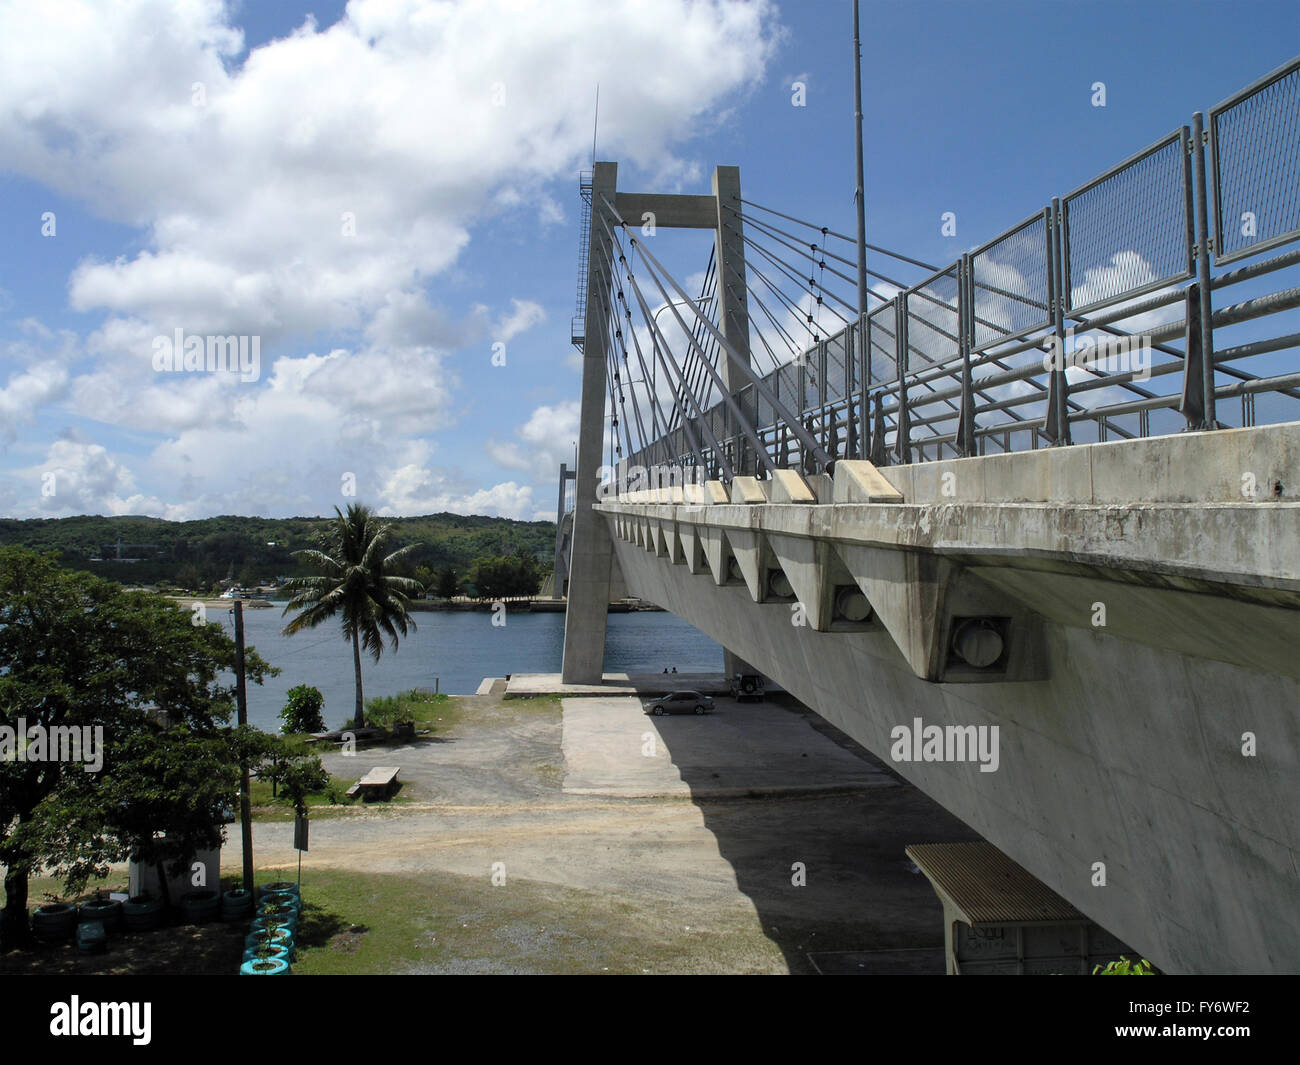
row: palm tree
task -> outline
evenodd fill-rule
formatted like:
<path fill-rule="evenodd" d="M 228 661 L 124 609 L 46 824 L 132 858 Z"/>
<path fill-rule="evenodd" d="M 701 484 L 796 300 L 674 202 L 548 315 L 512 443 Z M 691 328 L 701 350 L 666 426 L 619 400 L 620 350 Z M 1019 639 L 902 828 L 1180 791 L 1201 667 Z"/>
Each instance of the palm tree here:
<path fill-rule="evenodd" d="M 420 544 L 412 544 L 386 555 L 382 553 L 388 542 L 392 524 L 380 525 L 371 510 L 363 504 L 351 504 L 345 515 L 335 507 L 337 517 L 330 528 L 324 550 L 302 550 L 293 554 L 319 571 L 320 575 L 294 578 L 285 585 L 294 594 L 282 613 L 301 607 L 301 611 L 282 631 L 289 636 L 341 614 L 343 637 L 352 641 L 356 684 L 354 728 L 364 727 L 364 713 L 361 662 L 362 647 L 378 662 L 383 650 L 385 633 L 396 651 L 399 632 L 403 636 L 417 628 L 408 611 L 409 596 L 420 591 L 419 581 L 390 573 Z"/>

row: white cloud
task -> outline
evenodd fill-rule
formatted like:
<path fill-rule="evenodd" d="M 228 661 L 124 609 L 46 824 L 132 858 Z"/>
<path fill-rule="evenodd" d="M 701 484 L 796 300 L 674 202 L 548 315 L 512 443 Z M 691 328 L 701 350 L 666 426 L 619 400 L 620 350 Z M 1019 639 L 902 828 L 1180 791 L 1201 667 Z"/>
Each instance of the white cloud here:
<path fill-rule="evenodd" d="M 37 409 L 62 396 L 67 388 L 68 376 L 64 367 L 49 363 L 38 363 L 31 368 L 11 376 L 5 386 L 0 389 L 0 438 L 9 443 L 17 438 L 18 427 L 31 421 Z"/>
<path fill-rule="evenodd" d="M 529 300 L 511 299 L 513 310 L 509 315 L 499 320 L 494 330 L 495 336 L 502 341 L 507 341 L 547 319 L 545 312 L 540 304 Z"/>
<path fill-rule="evenodd" d="M 574 464 L 573 443 L 578 437 L 580 402 L 575 400 L 535 408 L 528 420 L 514 432 L 520 442 L 489 440 L 484 446 L 486 453 L 501 466 L 531 474 L 536 480 L 546 483 L 557 481 L 560 463 Z"/>
<path fill-rule="evenodd" d="M 64 436 L 51 444 L 43 462 L 36 467 L 21 472 L 18 479 L 25 491 L 26 504 L 16 508 L 29 515 L 51 516 L 73 514 L 118 515 L 153 514 L 178 520 L 184 516 L 182 509 L 169 506 L 160 500 L 137 492 L 132 472 L 110 455 L 104 447 Z M 19 501 L 25 497 L 14 493 Z"/>
<path fill-rule="evenodd" d="M 128 506 L 159 514 L 319 512 L 337 500 L 341 473 L 357 474 L 360 494 L 404 513 L 421 503 L 532 513 L 531 486 L 505 482 L 481 491 L 428 464 L 422 434 L 455 428 L 459 416 L 451 351 L 493 339 L 509 340 L 546 321 L 544 307 L 523 296 L 487 306 L 445 309 L 429 299 L 436 279 L 451 274 L 476 227 L 506 212 L 527 212 L 544 227 L 564 218 L 546 185 L 574 173 L 589 157 L 591 89 L 601 82 L 600 153 L 677 181 L 700 172 L 677 146 L 761 80 L 780 33 L 772 0 L 574 0 L 563 4 L 352 0 L 343 19 L 323 31 L 309 18 L 296 32 L 246 53 L 235 8 L 214 0 L 127 0 L 107 6 L 82 0 L 49 0 L 39 5 L 0 5 L 0 158 L 3 166 L 139 231 L 138 250 L 111 259 L 88 252 L 67 280 L 70 307 L 103 319 L 75 348 L 90 363 L 75 374 L 67 360 L 30 364 L 0 390 L 0 433 L 12 436 L 40 405 L 64 401 L 72 414 L 117 429 L 167 437 L 128 470 L 116 459 L 113 428 L 96 443 L 49 452 L 75 487 L 66 497 L 115 513 Z M 264 363 L 258 383 L 198 374 L 157 375 L 150 366 L 152 338 L 180 328 L 186 333 L 260 336 Z M 577 429 L 576 403 L 540 409 L 501 454 L 549 484 Z"/>
<path fill-rule="evenodd" d="M 442 473 L 414 464 L 409 464 L 393 471 L 381 489 L 381 496 L 389 502 L 378 511 L 385 516 L 400 516 L 447 512 L 466 514 L 479 514 L 518 519 L 531 519 L 535 508 L 532 498 L 532 488 L 512 481 L 499 483 L 487 489 L 467 492 L 461 491 Z"/>
<path fill-rule="evenodd" d="M 356 327 L 392 297 L 443 271 L 456 259 L 477 216 L 516 202 L 547 206 L 539 184 L 576 168 L 589 148 L 590 89 L 602 82 L 601 146 L 610 153 L 668 173 L 690 168 L 668 146 L 692 120 L 759 78 L 773 45 L 771 3 L 703 2 L 433 3 L 428 0 L 353 0 L 344 19 L 322 32 L 310 20 L 297 33 L 244 54 L 242 38 L 217 0 L 135 0 L 110 6 L 51 0 L 36 10 L 6 9 L 0 22 L 0 98 L 23 102 L 0 110 L 0 152 L 10 168 L 86 200 L 106 216 L 149 228 L 151 246 L 129 259 L 83 261 L 70 280 L 72 306 L 140 317 L 197 333 L 263 333 Z M 639 42 L 633 49 L 608 49 L 608 33 Z M 191 103 L 195 82 L 202 82 L 205 102 Z M 50 20 L 64 22 L 65 32 L 49 33 Z"/>

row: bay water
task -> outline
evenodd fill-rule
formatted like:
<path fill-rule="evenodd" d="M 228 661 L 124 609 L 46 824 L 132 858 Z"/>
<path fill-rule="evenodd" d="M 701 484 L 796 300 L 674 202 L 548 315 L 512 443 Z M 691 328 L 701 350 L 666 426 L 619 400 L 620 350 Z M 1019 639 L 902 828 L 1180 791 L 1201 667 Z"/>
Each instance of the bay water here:
<path fill-rule="evenodd" d="M 413 613 L 416 626 L 394 651 L 387 645 L 378 663 L 362 651 L 363 697 L 393 695 L 415 688 L 436 688 L 447 694 L 472 694 L 484 678 L 520 673 L 560 673 L 565 618 L 563 613 L 506 613 L 504 625 L 493 626 L 491 611 L 438 611 Z M 339 619 L 291 636 L 281 634 L 287 620 L 279 607 L 244 610 L 246 645 L 283 672 L 260 685 L 248 684 L 248 723 L 269 733 L 279 731 L 278 714 L 285 704 L 288 690 L 299 684 L 317 687 L 323 694 L 326 726 L 336 728 L 354 713 L 355 685 L 351 642 L 344 640 Z M 721 646 L 671 613 L 641 611 L 608 615 L 605 672 L 658 672 L 676 667 L 679 672 L 722 672 L 724 659 Z M 209 609 L 208 620 L 220 622 L 233 639 L 233 610 Z"/>

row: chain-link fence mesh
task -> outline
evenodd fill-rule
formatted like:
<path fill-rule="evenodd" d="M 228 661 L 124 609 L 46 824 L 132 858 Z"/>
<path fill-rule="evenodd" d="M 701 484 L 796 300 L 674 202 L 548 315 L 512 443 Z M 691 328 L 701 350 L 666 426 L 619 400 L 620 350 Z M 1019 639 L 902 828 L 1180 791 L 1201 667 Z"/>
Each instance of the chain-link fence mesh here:
<path fill-rule="evenodd" d="M 923 363 L 937 363 L 949 361 L 959 356 L 958 325 L 959 321 L 958 302 L 959 293 L 958 264 L 954 264 L 906 293 L 908 321 L 909 369 L 915 370 Z"/>
<path fill-rule="evenodd" d="M 1081 313 L 1192 276 L 1191 187 L 1187 131 L 1180 129 L 1062 200 L 1066 307 L 1070 312 Z"/>
<path fill-rule="evenodd" d="M 846 329 L 828 339 L 825 346 L 826 355 L 824 372 L 825 388 L 825 402 L 833 402 L 844 397 L 846 393 Z"/>
<path fill-rule="evenodd" d="M 978 249 L 971 257 L 975 303 L 975 347 L 983 349 L 1004 336 L 1024 333 L 1047 326 L 1051 319 L 1049 304 L 1049 268 L 1047 216 L 1045 212 L 1032 218 Z"/>
<path fill-rule="evenodd" d="M 871 387 L 895 381 L 898 376 L 896 324 L 896 315 L 894 305 L 888 304 L 869 314 L 869 324 L 871 363 Z"/>
<path fill-rule="evenodd" d="M 1224 263 L 1273 247 L 1300 236 L 1300 58 L 1262 84 L 1226 101 L 1210 113 L 1211 160 L 1215 208 L 1215 262 Z"/>

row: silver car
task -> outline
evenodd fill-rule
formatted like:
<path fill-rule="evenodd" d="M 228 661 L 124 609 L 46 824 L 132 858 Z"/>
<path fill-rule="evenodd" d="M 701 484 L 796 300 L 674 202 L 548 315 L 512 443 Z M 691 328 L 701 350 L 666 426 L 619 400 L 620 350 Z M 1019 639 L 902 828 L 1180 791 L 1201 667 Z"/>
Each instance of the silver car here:
<path fill-rule="evenodd" d="M 714 703 L 712 698 L 697 691 L 681 691 L 663 695 L 650 704 L 648 712 L 655 715 L 695 713 L 702 714 L 713 711 Z"/>

